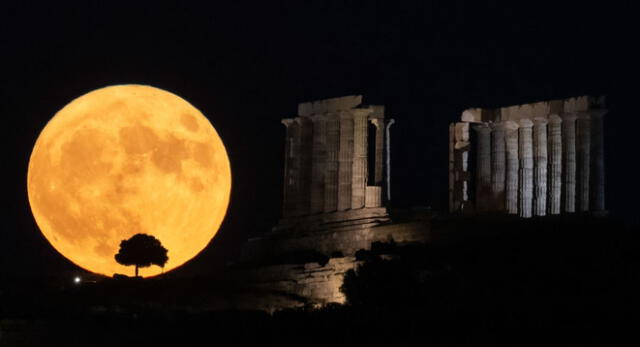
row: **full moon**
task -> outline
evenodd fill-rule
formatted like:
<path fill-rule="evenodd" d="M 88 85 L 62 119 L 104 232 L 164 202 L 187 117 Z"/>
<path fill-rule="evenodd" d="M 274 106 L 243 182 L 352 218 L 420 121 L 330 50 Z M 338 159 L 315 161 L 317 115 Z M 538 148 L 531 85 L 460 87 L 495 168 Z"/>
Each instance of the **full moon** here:
<path fill-rule="evenodd" d="M 89 271 L 109 276 L 115 273 L 132 274 L 133 268 L 118 264 L 114 258 L 119 249 L 120 242 L 138 233 L 154 235 L 168 251 L 169 260 L 163 269 L 157 266 L 139 269 L 144 276 L 153 276 L 180 266 L 201 252 L 216 234 L 226 214 L 231 190 L 231 173 L 229 160 L 223 142 L 208 119 L 187 101 L 167 91 L 144 85 L 117 85 L 94 90 L 72 101 L 54 115 L 39 135 L 30 158 L 27 177 L 29 203 L 36 222 L 43 234 L 56 250 L 77 265 Z"/>

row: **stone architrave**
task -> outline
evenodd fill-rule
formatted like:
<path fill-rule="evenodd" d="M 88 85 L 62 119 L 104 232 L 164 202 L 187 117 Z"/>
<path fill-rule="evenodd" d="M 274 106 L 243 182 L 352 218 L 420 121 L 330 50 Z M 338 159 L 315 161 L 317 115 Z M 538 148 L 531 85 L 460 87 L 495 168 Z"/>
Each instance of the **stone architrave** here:
<path fill-rule="evenodd" d="M 562 119 L 556 114 L 551 114 L 549 117 L 548 134 L 549 158 L 549 181 L 548 212 L 552 215 L 557 215 L 561 213 L 561 200 L 562 178 L 562 131 L 561 133 Z"/>
<path fill-rule="evenodd" d="M 485 212 L 490 210 L 491 190 L 491 129 L 487 124 L 483 123 L 473 127 L 477 134 L 477 163 L 476 167 L 477 171 L 476 188 L 476 210 L 479 212 Z"/>
<path fill-rule="evenodd" d="M 299 124 L 300 133 L 299 146 L 299 180 L 297 197 L 298 195 L 297 214 L 300 215 L 309 215 L 311 204 L 311 187 L 312 165 L 312 146 L 313 142 L 312 123 L 307 117 L 299 117 L 295 119 Z"/>
<path fill-rule="evenodd" d="M 326 126 L 326 147 L 327 151 L 326 158 L 325 184 L 324 193 L 324 212 L 333 212 L 337 210 L 338 194 L 338 168 L 339 164 L 338 160 L 340 140 L 340 120 L 337 113 L 330 113 L 327 115 Z"/>
<path fill-rule="evenodd" d="M 529 119 L 524 118 L 519 121 L 519 136 L 518 140 L 519 148 L 520 172 L 519 179 L 519 216 L 525 218 L 530 218 L 532 214 L 533 188 L 533 168 L 534 170 L 533 159 L 532 132 L 533 122 Z"/>
<path fill-rule="evenodd" d="M 583 212 L 589 211 L 589 203 L 590 173 L 591 129 L 591 121 L 589 112 L 579 112 L 578 115 L 576 135 L 577 135 L 577 164 L 578 169 L 577 184 L 577 199 L 578 211 Z"/>
<path fill-rule="evenodd" d="M 355 109 L 353 112 L 353 154 L 352 173 L 351 194 L 351 209 L 359 209 L 365 207 L 365 198 L 367 182 L 367 134 L 368 136 L 367 120 L 370 110 L 364 109 Z"/>
<path fill-rule="evenodd" d="M 352 204 L 352 176 L 354 145 L 354 120 L 353 113 L 349 111 L 342 111 L 339 116 L 340 120 L 340 133 L 339 140 L 338 163 L 338 196 L 337 211 L 344 211 L 350 209 Z"/>
<path fill-rule="evenodd" d="M 280 122 L 286 127 L 284 160 L 284 173 L 283 196 L 283 209 L 282 213 L 284 217 L 288 217 L 292 215 L 295 207 L 294 196 L 295 192 L 294 189 L 294 183 L 295 177 L 293 177 L 293 172 L 294 167 L 293 160 L 293 151 L 294 147 L 293 145 L 294 131 L 293 126 L 295 123 L 294 119 L 284 119 Z"/>
<path fill-rule="evenodd" d="M 575 113 L 562 113 L 562 156 L 564 164 L 563 167 L 563 211 L 569 213 L 576 212 L 576 121 L 577 117 Z"/>
<path fill-rule="evenodd" d="M 505 128 L 503 122 L 491 123 L 492 130 L 491 147 L 491 183 L 492 205 L 494 211 L 505 211 L 505 191 L 506 169 L 506 157 Z"/>
<path fill-rule="evenodd" d="M 313 123 L 313 137 L 312 160 L 311 193 L 311 201 L 310 214 L 316 214 L 324 211 L 325 185 L 325 180 L 326 158 L 327 154 L 326 145 L 326 135 L 327 137 L 326 125 L 327 117 L 323 114 L 319 115 L 314 115 L 311 119 Z"/>
<path fill-rule="evenodd" d="M 591 148 L 592 169 L 591 202 L 591 210 L 596 214 L 605 212 L 605 176 L 604 151 L 603 117 L 607 113 L 607 109 L 593 109 L 591 112 L 591 133 L 592 137 Z"/>
<path fill-rule="evenodd" d="M 518 149 L 519 134 L 518 130 L 519 124 L 513 121 L 507 121 L 503 123 L 505 128 L 506 160 L 506 209 L 509 214 L 518 214 L 518 198 L 519 176 L 519 147 Z"/>
<path fill-rule="evenodd" d="M 533 143 L 534 165 L 534 203 L 533 214 L 536 216 L 545 216 L 547 209 L 547 176 L 548 154 L 547 147 L 548 143 L 547 138 L 547 126 L 548 120 L 545 118 L 537 117 L 533 119 L 534 124 L 533 129 Z"/>

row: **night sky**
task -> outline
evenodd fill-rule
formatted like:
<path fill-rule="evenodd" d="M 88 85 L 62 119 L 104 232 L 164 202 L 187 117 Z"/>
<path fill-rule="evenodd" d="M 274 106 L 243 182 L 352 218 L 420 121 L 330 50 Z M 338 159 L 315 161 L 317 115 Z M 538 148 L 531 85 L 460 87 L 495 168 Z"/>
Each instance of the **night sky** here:
<path fill-rule="evenodd" d="M 104 3 L 77 7 L 21 1 L 0 8 L 1 114 L 6 123 L 0 128 L 7 143 L 2 167 L 5 174 L 3 225 L 0 246 L 2 274 L 42 277 L 74 269 L 39 233 L 27 201 L 26 178 L 29 155 L 40 131 L 58 110 L 75 98 L 97 88 L 122 83 L 147 84 L 173 92 L 190 102 L 208 117 L 224 141 L 231 160 L 233 180 L 232 201 L 223 227 L 209 247 L 181 270 L 183 274 L 207 273 L 233 260 L 248 235 L 269 230 L 280 217 L 283 163 L 284 129 L 279 119 L 294 116 L 299 102 L 362 93 L 365 104 L 383 104 L 396 123 L 392 129 L 392 207 L 431 206 L 436 210 L 446 212 L 448 125 L 467 107 L 495 107 L 583 95 L 607 95 L 610 112 L 605 119 L 607 206 L 613 216 L 633 226 L 640 222 L 636 209 L 639 194 L 637 141 L 640 109 L 634 104 L 638 99 L 638 83 L 633 80 L 637 36 L 632 9 L 607 5 L 547 6 L 538 2 L 531 5 L 465 4 L 449 0 L 441 3 L 376 1 L 230 3 L 217 5 Z"/>

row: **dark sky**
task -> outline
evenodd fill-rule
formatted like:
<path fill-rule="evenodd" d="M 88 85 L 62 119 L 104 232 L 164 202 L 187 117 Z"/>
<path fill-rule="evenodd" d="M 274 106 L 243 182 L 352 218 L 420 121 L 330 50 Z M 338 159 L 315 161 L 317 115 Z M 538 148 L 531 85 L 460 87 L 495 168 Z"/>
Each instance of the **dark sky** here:
<path fill-rule="evenodd" d="M 3 272 L 36 276 L 50 275 L 73 267 L 53 250 L 39 232 L 29 210 L 26 189 L 26 171 L 31 148 L 44 124 L 65 104 L 84 93 L 103 86 L 126 83 L 147 84 L 165 89 L 185 98 L 209 117 L 224 141 L 231 159 L 234 185 L 230 209 L 222 229 L 209 248 L 182 270 L 186 273 L 206 271 L 232 259 L 248 234 L 268 230 L 280 218 L 282 162 L 284 128 L 278 120 L 295 115 L 298 102 L 361 93 L 367 104 L 385 104 L 388 115 L 396 119 L 392 135 L 394 206 L 430 205 L 444 212 L 447 199 L 447 126 L 467 107 L 493 107 L 583 95 L 607 95 L 610 112 L 606 119 L 607 204 L 613 215 L 635 225 L 640 219 L 635 211 L 640 185 L 633 182 L 638 171 L 636 142 L 640 111 L 636 106 L 638 83 L 632 83 L 638 40 L 631 7 L 602 5 L 546 6 L 540 3 L 504 6 L 491 2 L 473 5 L 452 1 L 377 2 L 373 1 L 228 3 L 208 6 L 141 4 L 107 2 L 78 6 L 21 1 L 0 8 L 1 112 L 6 121 L 1 132 L 9 141 L 2 165 L 7 177 L 3 194 L 5 205 L 0 249 Z"/>

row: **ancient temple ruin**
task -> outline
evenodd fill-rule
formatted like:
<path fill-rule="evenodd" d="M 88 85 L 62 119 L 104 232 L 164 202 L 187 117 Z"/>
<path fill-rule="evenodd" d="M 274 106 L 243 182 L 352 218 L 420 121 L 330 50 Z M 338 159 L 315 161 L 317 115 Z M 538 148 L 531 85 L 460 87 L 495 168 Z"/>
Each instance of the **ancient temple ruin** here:
<path fill-rule="evenodd" d="M 390 140 L 390 128 L 394 120 L 385 120 L 383 105 L 362 105 L 362 95 L 340 97 L 299 104 L 297 117 L 283 119 L 282 123 L 286 126 L 285 139 L 283 196 L 282 217 L 271 232 L 250 239 L 243 250 L 245 258 L 272 258 L 297 252 L 312 252 L 326 255 L 339 254 L 352 257 L 357 250 L 370 248 L 372 242 L 410 239 L 415 236 L 407 234 L 392 236 L 398 227 L 392 224 L 387 209 L 384 205 L 390 196 L 389 174 L 390 170 L 389 144 Z"/>
<path fill-rule="evenodd" d="M 345 273 L 362 263 L 355 258 L 358 251 L 371 249 L 373 243 L 393 243 L 398 245 L 424 243 L 431 238 L 426 220 L 391 223 L 385 203 L 390 199 L 390 158 L 389 154 L 390 128 L 394 121 L 385 119 L 383 106 L 362 104 L 362 96 L 346 96 L 299 104 L 297 117 L 283 119 L 282 123 L 286 126 L 284 162 L 284 182 L 282 218 L 271 231 L 250 238 L 243 249 L 241 262 L 261 265 L 245 267 L 235 273 L 236 280 L 244 281 L 246 286 L 299 297 L 311 304 L 344 303 L 345 297 L 340 288 Z M 284 303 L 266 300 L 263 304 L 269 307 L 286 307 Z M 300 305 L 299 302 L 286 305 Z"/>
<path fill-rule="evenodd" d="M 383 187 L 389 190 L 389 185 L 383 181 L 385 135 L 393 121 L 385 123 L 384 114 L 384 106 L 373 105 L 369 106 L 362 105 L 362 95 L 341 97 L 299 104 L 297 117 L 283 119 L 282 123 L 286 126 L 284 183 L 282 219 L 274 231 L 295 230 L 299 231 L 372 226 L 388 220 L 388 215 L 383 203 Z M 375 134 L 368 140 L 370 125 L 375 127 Z M 372 164 L 373 172 L 369 172 L 368 165 Z M 371 154 L 369 142 L 373 142 Z"/>
<path fill-rule="evenodd" d="M 473 108 L 462 112 L 461 121 L 450 124 L 449 165 L 449 210 L 454 213 L 467 212 L 475 213 L 504 212 L 526 218 L 534 216 L 557 215 L 562 213 L 587 212 L 601 214 L 605 212 L 603 117 L 607 112 L 603 97 L 598 98 L 584 96 L 579 97 L 491 109 Z"/>
<path fill-rule="evenodd" d="M 345 295 L 339 290 L 346 272 L 362 264 L 356 253 L 361 250 L 371 250 L 375 244 L 391 244 L 400 247 L 418 244 L 447 244 L 456 240 L 455 227 L 447 226 L 461 219 L 452 218 L 446 223 L 432 224 L 431 216 L 390 220 L 385 204 L 390 195 L 389 129 L 394 120 L 384 120 L 384 106 L 363 106 L 361 96 L 347 96 L 299 104 L 297 116 L 281 120 L 286 127 L 282 218 L 271 231 L 250 237 L 244 248 L 241 263 L 245 264 L 234 271 L 233 278 L 244 286 L 281 294 L 281 299 L 263 299 L 260 304 L 272 309 L 310 304 L 323 305 L 332 302 L 344 303 Z M 463 112 L 461 121 L 450 125 L 449 207 L 451 212 L 500 213 L 529 217 L 578 212 L 605 213 L 603 131 L 604 99 L 584 96 L 494 109 L 468 109 Z"/>

